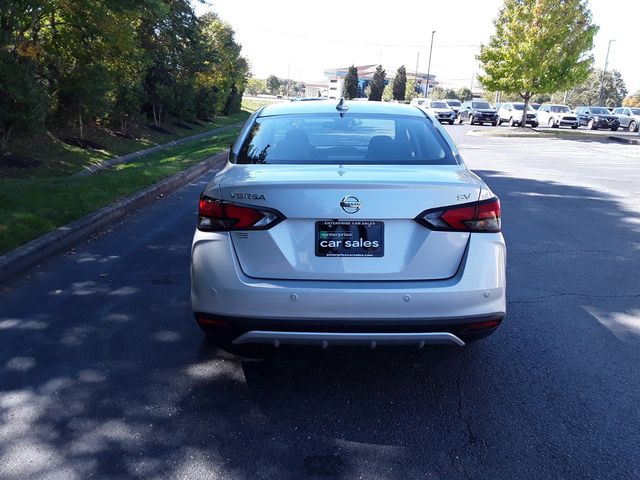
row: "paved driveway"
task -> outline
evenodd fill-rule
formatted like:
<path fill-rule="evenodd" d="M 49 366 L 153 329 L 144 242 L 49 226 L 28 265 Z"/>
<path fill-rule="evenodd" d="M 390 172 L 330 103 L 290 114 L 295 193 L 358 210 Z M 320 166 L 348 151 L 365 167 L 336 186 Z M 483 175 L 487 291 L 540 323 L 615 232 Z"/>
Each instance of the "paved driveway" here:
<path fill-rule="evenodd" d="M 469 166 L 481 174 L 503 200 L 504 232 L 508 243 L 509 315 L 496 335 L 465 349 L 397 350 L 288 350 L 267 361 L 244 361 L 206 346 L 189 312 L 189 244 L 196 212 L 196 198 L 206 178 L 161 201 L 0 292 L 0 479 L 42 478 L 81 479 L 167 478 L 284 479 L 314 478 L 375 479 L 440 478 L 594 478 L 634 479 L 640 477 L 640 146 L 546 139 L 495 139 L 466 136 L 467 126 L 448 126 Z"/>

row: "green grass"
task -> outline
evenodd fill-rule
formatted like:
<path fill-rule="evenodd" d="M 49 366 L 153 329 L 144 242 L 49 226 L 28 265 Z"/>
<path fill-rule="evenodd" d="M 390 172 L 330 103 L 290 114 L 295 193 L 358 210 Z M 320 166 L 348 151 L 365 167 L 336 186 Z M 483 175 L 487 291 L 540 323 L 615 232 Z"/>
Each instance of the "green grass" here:
<path fill-rule="evenodd" d="M 178 134 L 162 135 L 150 130 L 142 137 L 136 140 L 123 139 L 105 129 L 96 129 L 87 138 L 105 145 L 105 150 L 99 152 L 72 147 L 65 144 L 52 134 L 22 140 L 23 147 L 14 149 L 13 153 L 41 160 L 43 165 L 11 177 L 1 174 L 13 169 L 0 169 L 0 255 L 29 241 L 161 180 L 224 150 L 235 140 L 240 127 L 231 128 L 216 136 L 166 149 L 134 162 L 119 165 L 109 170 L 87 177 L 70 177 L 85 165 L 187 136 L 225 126 L 243 122 L 252 112 L 264 103 L 259 101 L 243 101 L 242 112 L 210 122 Z"/>
<path fill-rule="evenodd" d="M 0 255 L 56 228 L 79 218 L 121 198 L 146 187 L 226 149 L 238 133 L 239 128 L 233 128 L 221 135 L 168 149 L 135 162 L 120 165 L 110 170 L 87 177 L 56 177 L 14 178 L 0 179 Z"/>

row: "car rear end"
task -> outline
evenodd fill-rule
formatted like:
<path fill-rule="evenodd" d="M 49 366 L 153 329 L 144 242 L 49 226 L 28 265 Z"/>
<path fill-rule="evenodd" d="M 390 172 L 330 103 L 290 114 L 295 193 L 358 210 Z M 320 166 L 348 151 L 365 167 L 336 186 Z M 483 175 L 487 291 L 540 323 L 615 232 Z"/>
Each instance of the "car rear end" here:
<path fill-rule="evenodd" d="M 334 102 L 310 102 L 304 107 L 269 106 L 250 119 L 233 148 L 227 165 L 206 188 L 200 201 L 198 226 L 192 245 L 192 305 L 197 322 L 209 335 L 221 343 L 315 344 L 324 347 L 339 344 L 363 344 L 460 345 L 495 331 L 505 313 L 505 246 L 500 230 L 500 204 L 480 178 L 467 170 L 443 128 L 419 109 L 401 105 L 390 106 L 353 103 L 338 111 Z"/>

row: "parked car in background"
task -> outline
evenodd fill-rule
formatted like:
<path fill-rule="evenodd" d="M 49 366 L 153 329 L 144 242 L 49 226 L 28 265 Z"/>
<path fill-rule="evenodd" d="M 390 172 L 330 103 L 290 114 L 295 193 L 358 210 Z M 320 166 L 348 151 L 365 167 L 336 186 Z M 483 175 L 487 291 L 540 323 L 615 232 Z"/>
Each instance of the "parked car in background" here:
<path fill-rule="evenodd" d="M 409 345 L 415 347 L 446 344 L 460 346 L 493 333 L 500 325 L 506 310 L 506 249 L 501 230 L 500 202 L 483 180 L 468 170 L 448 134 L 419 108 L 388 102 L 275 102 L 256 111 L 245 124 L 231 149 L 227 163 L 212 179 L 200 196 L 198 219 L 191 250 L 191 303 L 196 320 L 211 342 L 235 351 L 243 346 L 299 344 L 326 347 L 337 345 Z"/>
<path fill-rule="evenodd" d="M 456 114 L 448 105 L 444 100 L 436 100 L 426 98 L 428 99 L 413 99 L 411 103 L 429 113 L 439 120 L 442 123 L 448 123 L 452 125 L 456 118 Z"/>
<path fill-rule="evenodd" d="M 524 107 L 524 103 L 514 102 L 506 102 L 501 104 L 498 110 L 498 114 L 499 118 L 498 123 L 508 122 L 509 126 L 516 126 L 521 123 Z M 528 108 L 526 123 L 534 127 L 538 127 L 537 116 L 534 110 Z"/>
<path fill-rule="evenodd" d="M 611 114 L 606 107 L 592 106 L 581 106 L 576 108 L 575 112 L 578 120 L 578 125 L 585 125 L 592 130 L 596 130 L 600 128 L 604 128 L 616 131 L 620 126 L 620 121 L 616 115 Z"/>
<path fill-rule="evenodd" d="M 461 106 L 462 102 L 456 99 L 444 99 L 444 100 L 451 109 L 457 114 Z"/>
<path fill-rule="evenodd" d="M 620 123 L 620 127 L 626 128 L 632 132 L 638 131 L 640 123 L 640 108 L 630 107 L 622 107 L 614 109 L 614 115 L 616 115 Z"/>
<path fill-rule="evenodd" d="M 529 103 L 529 107 L 531 107 L 531 109 L 536 111 L 540 108 L 541 104 L 539 103 Z"/>
<path fill-rule="evenodd" d="M 498 114 L 495 108 L 493 108 L 489 102 L 485 100 L 472 100 L 463 102 L 458 113 L 457 119 L 460 124 L 465 121 L 469 121 L 470 125 L 479 124 L 490 123 L 494 126 L 496 126 L 498 122 Z"/>
<path fill-rule="evenodd" d="M 579 125 L 578 122 L 577 117 L 568 106 L 557 104 L 542 104 L 537 112 L 537 120 L 539 125 L 548 126 L 553 128 L 557 128 L 561 126 L 565 126 L 577 129 Z"/>

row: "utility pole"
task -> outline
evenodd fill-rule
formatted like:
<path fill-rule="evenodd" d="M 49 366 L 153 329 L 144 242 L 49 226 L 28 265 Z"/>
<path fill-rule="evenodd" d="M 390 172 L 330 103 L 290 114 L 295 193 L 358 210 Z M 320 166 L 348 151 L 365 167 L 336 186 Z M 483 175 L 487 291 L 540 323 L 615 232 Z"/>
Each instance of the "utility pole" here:
<path fill-rule="evenodd" d="M 416 86 L 417 87 L 418 72 L 419 62 L 419 50 L 417 53 L 417 57 L 415 73 L 414 84 L 414 90 Z"/>
<path fill-rule="evenodd" d="M 288 71 L 287 78 L 286 93 L 286 97 L 289 98 L 289 94 L 290 76 L 290 63 L 288 63 Z"/>
<path fill-rule="evenodd" d="M 430 73 L 430 69 L 432 53 L 434 34 L 435 36 L 436 30 L 432 31 L 430 48 L 428 64 L 427 77 L 427 82 L 425 94 L 425 98 L 429 98 Z"/>
<path fill-rule="evenodd" d="M 602 97 L 604 80 L 608 64 L 608 61 L 611 44 L 616 39 L 611 39 L 608 44 L 608 47 L 605 62 L 604 67 L 601 78 L 600 91 L 599 89 L 598 105 L 601 105 L 602 101 Z"/>

